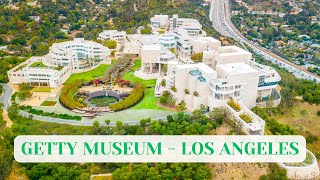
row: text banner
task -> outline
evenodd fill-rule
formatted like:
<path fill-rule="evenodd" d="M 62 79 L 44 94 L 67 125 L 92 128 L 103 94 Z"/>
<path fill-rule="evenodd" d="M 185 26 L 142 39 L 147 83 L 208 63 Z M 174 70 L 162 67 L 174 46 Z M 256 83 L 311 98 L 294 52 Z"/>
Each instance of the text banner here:
<path fill-rule="evenodd" d="M 66 136 L 50 135 L 52 136 L 19 136 L 15 138 L 14 145 L 14 156 L 17 162 L 110 162 L 301 162 L 305 160 L 306 154 L 306 142 L 304 137 L 300 136 L 202 136 L 165 136 L 159 135 L 137 136 Z"/>

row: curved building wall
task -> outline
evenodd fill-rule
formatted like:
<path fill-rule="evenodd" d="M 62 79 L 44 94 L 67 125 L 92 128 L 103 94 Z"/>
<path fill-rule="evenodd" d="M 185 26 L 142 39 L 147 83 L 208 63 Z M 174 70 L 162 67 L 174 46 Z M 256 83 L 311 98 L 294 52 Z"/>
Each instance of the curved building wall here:
<path fill-rule="evenodd" d="M 88 41 L 81 39 L 76 38 L 72 41 L 63 42 L 54 44 L 50 47 L 49 52 L 46 56 L 46 59 L 51 63 L 57 66 L 70 66 L 74 69 L 86 69 L 96 65 L 101 61 L 104 61 L 110 63 L 108 59 L 110 52 L 108 48 L 103 46 L 100 44 L 92 41 Z"/>

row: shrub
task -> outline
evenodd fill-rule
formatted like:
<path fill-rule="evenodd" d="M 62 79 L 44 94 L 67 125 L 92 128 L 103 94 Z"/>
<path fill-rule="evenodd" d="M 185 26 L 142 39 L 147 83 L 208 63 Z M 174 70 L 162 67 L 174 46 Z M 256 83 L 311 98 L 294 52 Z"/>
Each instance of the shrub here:
<path fill-rule="evenodd" d="M 53 106 L 58 102 L 55 101 L 45 101 L 39 106 Z"/>
<path fill-rule="evenodd" d="M 19 89 L 20 91 L 25 90 L 30 90 L 34 88 L 27 83 L 22 83 L 20 84 L 19 85 Z"/>
<path fill-rule="evenodd" d="M 196 91 L 192 94 L 197 97 L 199 96 L 199 93 Z"/>
<path fill-rule="evenodd" d="M 304 109 L 300 111 L 300 114 L 303 115 L 307 115 L 308 113 L 309 112 L 305 109 Z"/>
<path fill-rule="evenodd" d="M 253 118 L 249 115 L 247 114 L 241 114 L 240 117 L 242 119 L 247 123 L 251 123 Z"/>
<path fill-rule="evenodd" d="M 86 104 L 81 104 L 81 103 L 77 101 L 73 98 L 75 94 L 76 94 L 78 90 L 81 86 L 81 83 L 78 81 L 64 86 L 61 91 L 61 94 L 59 99 L 62 105 L 67 108 L 73 110 L 71 109 L 81 108 L 86 106 Z"/>
<path fill-rule="evenodd" d="M 161 86 L 166 86 L 166 80 L 164 79 L 162 79 L 161 84 Z"/>
<path fill-rule="evenodd" d="M 196 53 L 191 55 L 191 59 L 196 62 L 202 62 L 203 57 L 203 53 Z"/>
<path fill-rule="evenodd" d="M 169 97 L 171 94 L 169 91 L 163 91 L 162 96 Z"/>
<path fill-rule="evenodd" d="M 111 121 L 108 119 L 104 121 L 106 122 L 105 123 L 108 125 L 109 125 Z"/>
<path fill-rule="evenodd" d="M 233 100 L 232 99 L 228 101 L 227 104 L 234 109 L 234 110 L 239 112 L 241 109 L 240 105 Z"/>
<path fill-rule="evenodd" d="M 136 85 L 134 89 L 132 90 L 130 95 L 128 97 L 121 101 L 117 103 L 110 105 L 109 108 L 114 111 L 119 111 L 125 109 L 126 109 L 135 105 L 142 100 L 143 96 L 144 96 L 144 92 L 145 88 L 141 85 Z"/>
<path fill-rule="evenodd" d="M 161 99 L 159 100 L 161 104 L 165 104 L 164 105 L 168 103 L 168 97 L 163 95 L 159 98 Z"/>
<path fill-rule="evenodd" d="M 114 57 L 116 52 L 118 51 L 114 50 L 110 52 L 112 53 L 110 55 Z"/>
<path fill-rule="evenodd" d="M 190 93 L 188 89 L 186 89 L 184 90 L 185 94 L 189 95 Z"/>
<path fill-rule="evenodd" d="M 175 101 L 172 95 L 169 91 L 163 91 L 162 96 L 161 95 L 159 102 L 160 100 L 160 103 L 164 105 L 168 105 L 168 104 L 170 105 L 175 104 Z"/>
<path fill-rule="evenodd" d="M 143 126 L 144 126 L 148 123 L 146 119 L 142 119 L 141 121 L 140 119 L 140 125 Z"/>
<path fill-rule="evenodd" d="M 312 143 L 318 141 L 318 137 L 314 135 L 311 134 L 306 137 L 306 142 L 308 143 Z"/>
<path fill-rule="evenodd" d="M 183 101 L 181 101 L 176 108 L 178 110 L 176 111 L 182 112 L 186 110 L 187 108 L 186 107 L 186 103 Z"/>
<path fill-rule="evenodd" d="M 145 28 L 141 30 L 141 34 L 151 34 L 151 29 L 149 27 L 145 27 Z"/>
<path fill-rule="evenodd" d="M 19 109 L 27 112 L 33 114 L 41 116 L 45 116 L 55 118 L 57 118 L 71 120 L 80 120 L 83 118 L 79 116 L 74 116 L 66 114 L 58 114 L 51 112 L 45 112 L 42 110 L 34 109 L 30 106 L 19 106 Z"/>
<path fill-rule="evenodd" d="M 33 95 L 31 91 L 30 93 L 30 90 L 22 90 L 18 92 L 17 95 L 20 100 L 25 100 Z"/>
<path fill-rule="evenodd" d="M 171 89 L 172 91 L 176 92 L 177 90 L 175 86 L 172 86 Z"/>

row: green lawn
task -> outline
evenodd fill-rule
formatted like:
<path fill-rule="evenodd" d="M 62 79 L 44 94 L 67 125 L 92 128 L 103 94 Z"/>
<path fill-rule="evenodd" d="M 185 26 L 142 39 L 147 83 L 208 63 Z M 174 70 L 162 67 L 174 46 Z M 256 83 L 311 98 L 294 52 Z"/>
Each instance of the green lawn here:
<path fill-rule="evenodd" d="M 46 65 L 41 62 L 35 62 L 30 65 L 28 66 L 33 67 L 48 67 Z"/>
<path fill-rule="evenodd" d="M 165 109 L 156 105 L 156 104 L 158 100 L 159 99 L 154 96 L 154 88 L 147 88 L 143 99 L 140 103 L 133 107 L 132 109 L 150 109 L 163 110 L 167 110 Z M 144 80 L 135 76 L 134 74 L 135 70 L 141 67 L 141 60 L 137 60 L 136 59 L 135 64 L 131 69 L 131 71 L 125 74 L 122 79 L 127 80 L 129 80 L 136 83 L 140 83 L 145 85 L 147 87 L 154 87 L 156 84 L 156 80 Z"/>
<path fill-rule="evenodd" d="M 35 92 L 51 92 L 51 88 L 49 87 L 41 86 L 39 87 L 35 87 L 30 91 Z"/>
<path fill-rule="evenodd" d="M 103 76 L 106 71 L 110 66 L 111 65 L 102 64 L 96 68 L 86 72 L 73 74 L 69 77 L 65 83 L 68 84 L 69 84 L 77 80 L 81 80 L 82 79 L 88 81 L 90 81 L 94 79 L 94 77 L 96 77 Z"/>
<path fill-rule="evenodd" d="M 134 109 L 150 109 L 163 110 L 167 110 L 161 107 L 158 107 L 156 104 L 158 100 L 159 99 L 155 97 L 154 92 L 154 88 L 147 88 L 145 92 L 144 98 L 143 99 L 140 103 L 133 107 L 131 108 Z"/>
<path fill-rule="evenodd" d="M 136 64 L 132 67 L 130 72 L 125 73 L 122 79 L 131 81 L 135 83 L 139 83 L 143 84 L 147 87 L 152 87 L 156 85 L 156 81 L 155 79 L 153 80 L 144 80 L 138 77 L 134 76 L 134 74 L 135 70 L 141 67 L 141 60 L 136 60 L 135 63 Z"/>
<path fill-rule="evenodd" d="M 55 101 L 45 101 L 39 106 L 53 106 L 58 102 Z"/>

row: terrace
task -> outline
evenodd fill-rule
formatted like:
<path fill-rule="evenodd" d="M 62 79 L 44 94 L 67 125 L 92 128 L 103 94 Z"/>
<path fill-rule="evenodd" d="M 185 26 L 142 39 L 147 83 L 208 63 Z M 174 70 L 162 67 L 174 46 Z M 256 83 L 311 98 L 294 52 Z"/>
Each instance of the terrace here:
<path fill-rule="evenodd" d="M 42 62 L 33 62 L 33 63 L 28 66 L 31 67 L 49 67 L 47 66 Z"/>

